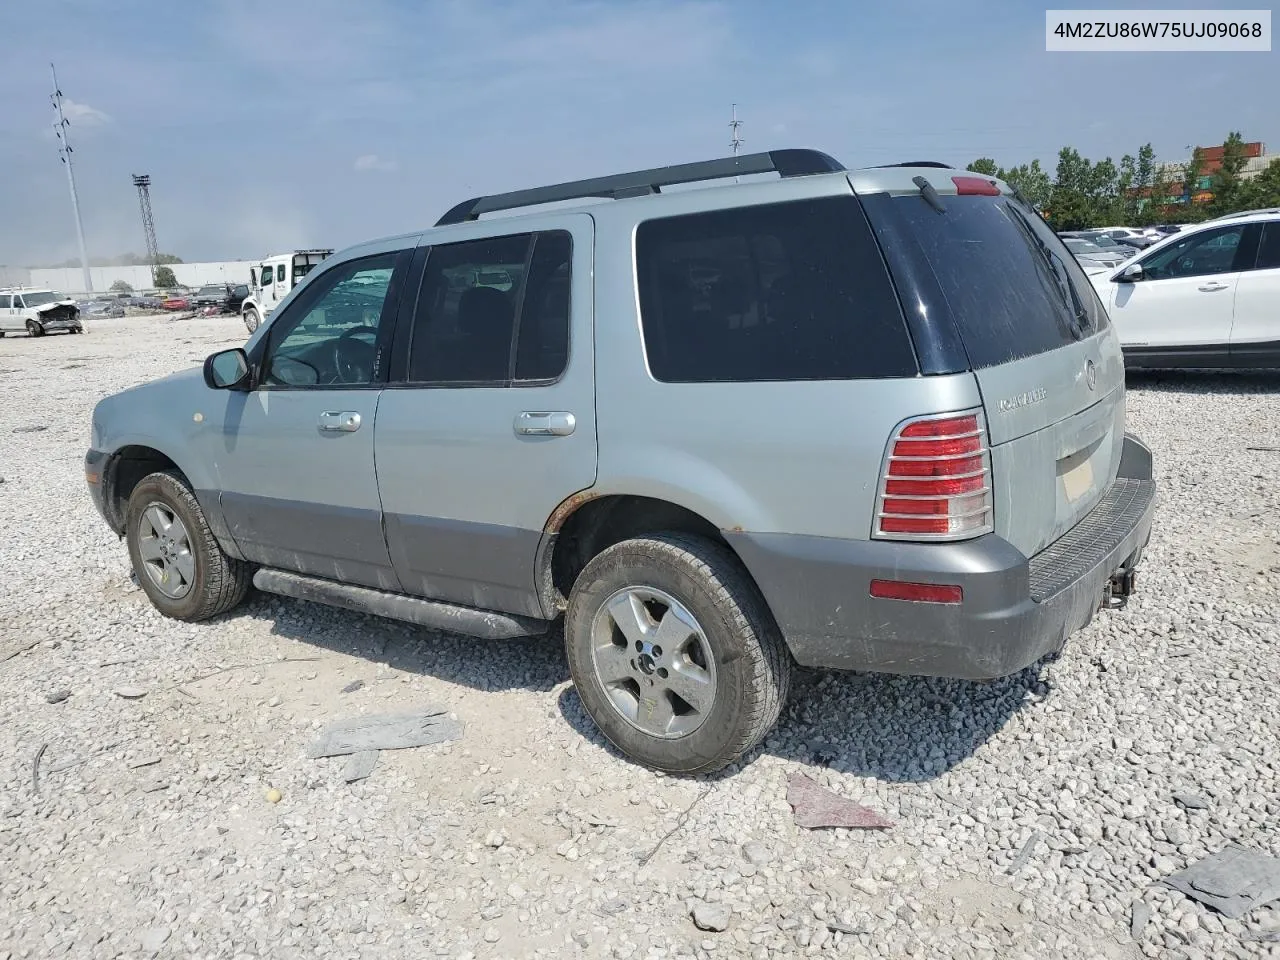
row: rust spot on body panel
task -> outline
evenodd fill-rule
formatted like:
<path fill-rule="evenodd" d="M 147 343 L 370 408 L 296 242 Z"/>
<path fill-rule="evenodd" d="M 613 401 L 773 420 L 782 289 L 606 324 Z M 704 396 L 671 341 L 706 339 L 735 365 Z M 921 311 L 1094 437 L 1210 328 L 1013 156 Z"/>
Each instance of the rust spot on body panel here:
<path fill-rule="evenodd" d="M 568 497 L 553 511 L 544 528 L 544 533 L 557 533 L 571 515 L 587 502 L 598 498 L 602 495 L 591 490 L 583 490 Z"/>

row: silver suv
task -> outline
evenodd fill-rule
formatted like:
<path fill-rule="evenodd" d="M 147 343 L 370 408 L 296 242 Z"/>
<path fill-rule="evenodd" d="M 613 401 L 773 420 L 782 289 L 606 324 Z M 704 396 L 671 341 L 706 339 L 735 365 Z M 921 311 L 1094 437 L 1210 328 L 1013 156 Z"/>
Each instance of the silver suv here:
<path fill-rule="evenodd" d="M 90 490 L 110 528 L 125 539 L 139 583 L 164 615 L 200 621 L 236 607 L 250 587 L 488 639 L 538 634 L 561 620 L 572 675 L 584 706 L 607 737 L 634 760 L 673 773 L 709 772 L 758 745 L 780 714 L 794 665 L 982 679 L 1008 675 L 1055 651 L 1102 606 L 1122 606 L 1150 531 L 1154 492 L 1150 451 L 1127 433 L 1120 345 L 1084 272 L 1036 212 L 1001 182 L 929 163 L 850 171 L 819 151 L 787 150 L 652 170 L 468 200 L 425 231 L 363 244 L 334 255 L 296 287 L 242 349 L 219 351 L 197 369 L 108 397 L 96 407 L 86 468 Z"/>

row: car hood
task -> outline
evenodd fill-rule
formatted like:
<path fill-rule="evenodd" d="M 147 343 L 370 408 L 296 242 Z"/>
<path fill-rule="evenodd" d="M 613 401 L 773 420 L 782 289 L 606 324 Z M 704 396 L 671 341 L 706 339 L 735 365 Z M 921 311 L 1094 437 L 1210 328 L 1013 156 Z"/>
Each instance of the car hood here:
<path fill-rule="evenodd" d="M 125 408 L 136 410 L 152 407 L 156 409 L 175 409 L 166 404 L 194 399 L 206 390 L 202 367 L 195 367 L 142 383 L 106 397 L 98 405 L 103 410 Z"/>
<path fill-rule="evenodd" d="M 49 312 L 62 307 L 76 307 L 76 301 L 70 298 L 58 301 L 32 308 L 36 314 L 41 314 Z"/>

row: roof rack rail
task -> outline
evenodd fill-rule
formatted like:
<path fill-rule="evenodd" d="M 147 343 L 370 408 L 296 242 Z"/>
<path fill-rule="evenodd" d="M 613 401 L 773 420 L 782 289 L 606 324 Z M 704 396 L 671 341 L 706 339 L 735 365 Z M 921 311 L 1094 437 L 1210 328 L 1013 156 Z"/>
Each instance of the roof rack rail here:
<path fill-rule="evenodd" d="M 950 164 L 934 161 L 913 161 L 879 165 L 879 168 L 908 167 L 928 167 L 950 169 L 954 169 Z"/>
<path fill-rule="evenodd" d="M 827 154 L 813 149 L 783 149 L 728 158 L 680 164 L 469 199 L 453 207 L 437 221 L 436 227 L 478 219 L 481 214 L 548 203 L 592 197 L 618 199 L 659 193 L 663 186 L 748 175 L 775 172 L 784 178 L 845 171 L 845 167 Z"/>

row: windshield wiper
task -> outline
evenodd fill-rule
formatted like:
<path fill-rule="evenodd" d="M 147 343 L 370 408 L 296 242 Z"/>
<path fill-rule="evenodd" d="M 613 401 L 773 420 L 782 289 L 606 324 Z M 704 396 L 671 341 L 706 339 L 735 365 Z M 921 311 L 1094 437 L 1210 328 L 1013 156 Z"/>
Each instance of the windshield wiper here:
<path fill-rule="evenodd" d="M 930 182 L 924 176 L 916 176 L 912 178 L 912 182 L 920 191 L 923 197 L 936 212 L 941 213 L 946 213 L 946 208 L 942 201 L 940 196 Z"/>
<path fill-rule="evenodd" d="M 1042 260 L 1048 267 L 1065 305 L 1072 315 L 1072 334 L 1081 340 L 1088 328 L 1088 313 L 1075 288 L 1071 281 L 1065 265 L 1036 234 L 1034 228 L 1028 221 L 1025 214 L 1013 204 L 1009 204 L 1007 208 L 1022 231 Z"/>

